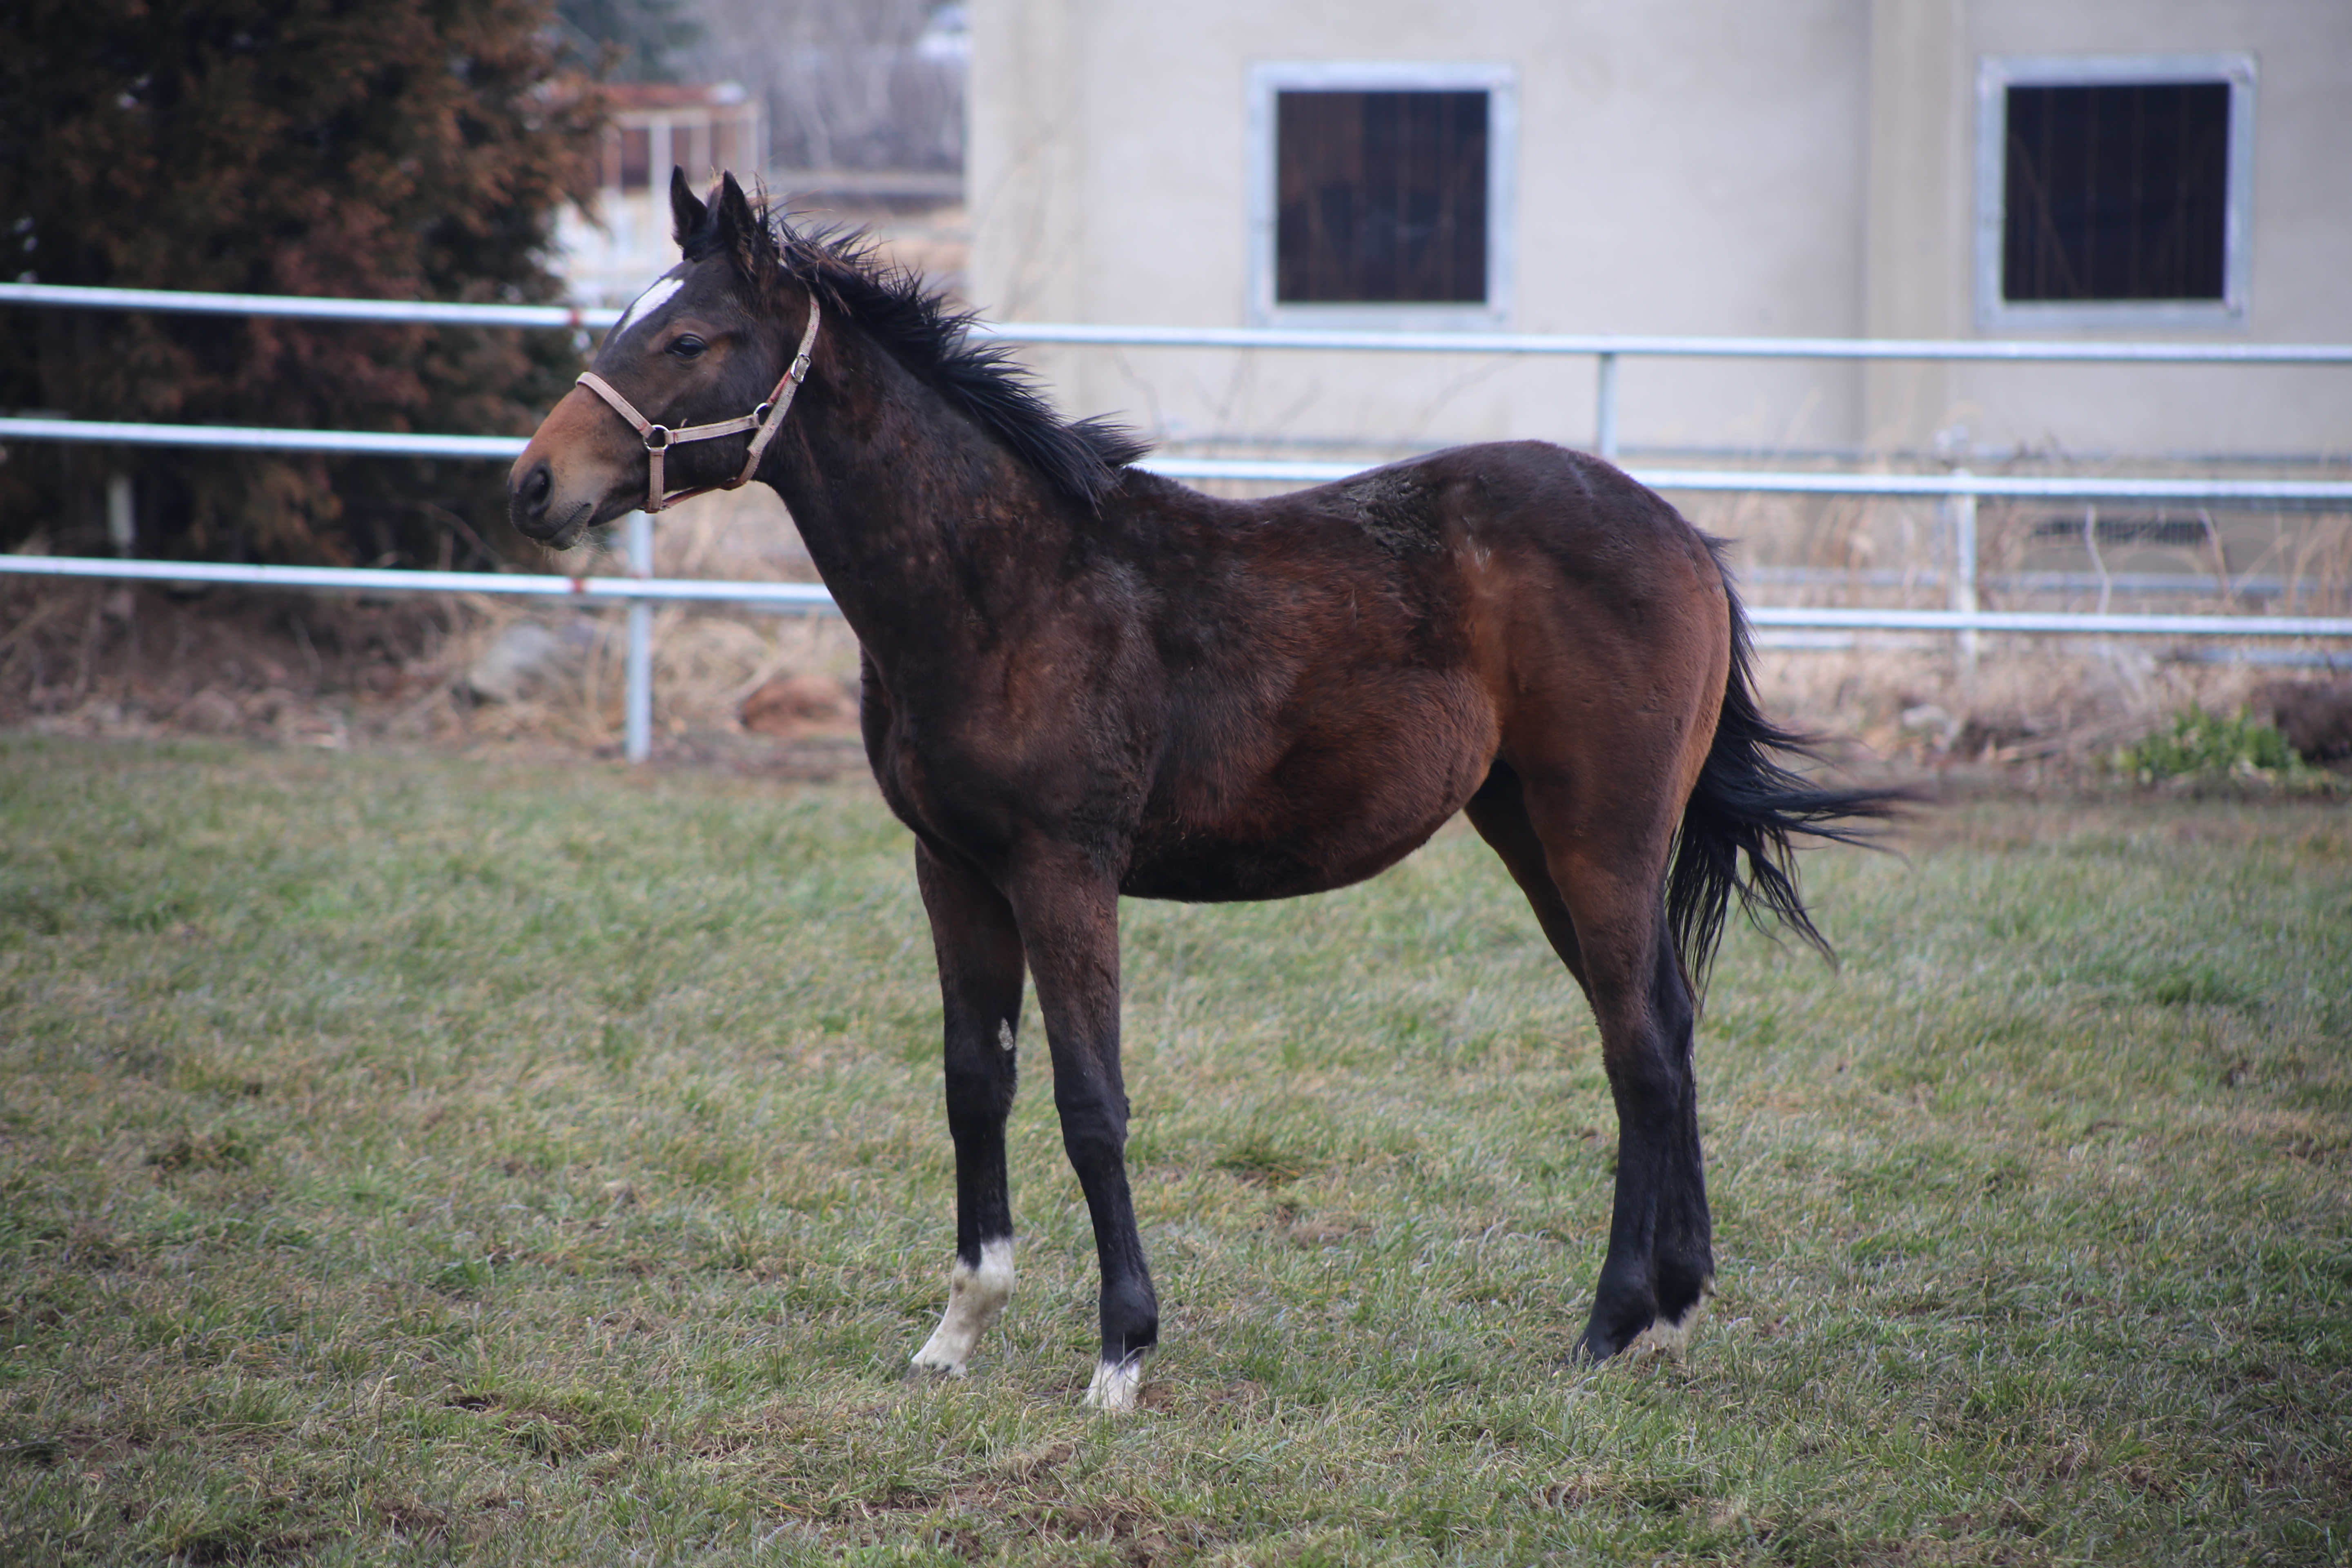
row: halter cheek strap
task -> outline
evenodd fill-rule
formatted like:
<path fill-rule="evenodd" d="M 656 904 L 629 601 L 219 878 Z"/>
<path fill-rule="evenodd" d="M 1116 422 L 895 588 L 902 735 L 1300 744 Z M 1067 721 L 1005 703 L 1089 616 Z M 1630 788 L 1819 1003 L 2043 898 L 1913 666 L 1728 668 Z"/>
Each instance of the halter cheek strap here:
<path fill-rule="evenodd" d="M 648 421 L 623 395 L 593 372 L 582 373 L 576 382 L 597 395 L 637 431 L 649 456 L 648 493 L 645 510 L 654 514 L 675 503 L 712 490 L 738 489 L 753 479 L 765 449 L 782 424 L 810 368 L 812 351 L 819 331 L 820 312 L 813 293 L 805 330 L 795 353 L 766 400 L 750 414 L 732 419 L 674 429 Z M 665 453 L 675 445 L 746 432 L 753 432 L 743 468 L 734 479 L 665 494 L 663 480 Z"/>

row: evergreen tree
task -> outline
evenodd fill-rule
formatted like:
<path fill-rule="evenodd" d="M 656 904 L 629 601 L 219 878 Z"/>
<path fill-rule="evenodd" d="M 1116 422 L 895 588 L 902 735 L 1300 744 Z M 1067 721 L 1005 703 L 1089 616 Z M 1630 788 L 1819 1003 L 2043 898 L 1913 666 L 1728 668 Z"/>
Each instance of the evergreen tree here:
<path fill-rule="evenodd" d="M 395 299 L 537 301 L 557 295 L 544 254 L 561 200 L 588 194 L 600 110 L 592 83 L 565 69 L 547 0 L 14 0 L 0 11 L 0 275 L 55 283 Z M 40 407 L 86 418 L 356 429 L 526 433 L 577 370 L 577 349 L 561 334 L 0 307 L 0 406 Z M 16 447 L 0 467 L 0 544 L 44 532 L 70 549 L 100 540 L 103 472 L 126 469 L 134 479 L 142 552 L 242 559 L 423 562 L 478 558 L 502 512 L 502 476 L 494 464 Z"/>

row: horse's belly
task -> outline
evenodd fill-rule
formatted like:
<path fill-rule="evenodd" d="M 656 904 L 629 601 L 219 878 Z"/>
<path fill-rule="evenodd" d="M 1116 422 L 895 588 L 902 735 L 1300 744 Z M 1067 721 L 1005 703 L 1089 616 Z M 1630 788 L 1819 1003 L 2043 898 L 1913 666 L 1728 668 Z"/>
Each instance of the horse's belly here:
<path fill-rule="evenodd" d="M 1425 842 L 1482 784 L 1493 759 L 1495 722 L 1481 696 L 1463 677 L 1433 679 L 1402 700 L 1318 713 L 1318 730 L 1295 732 L 1289 743 L 1255 766 L 1238 750 L 1226 750 L 1214 764 L 1167 770 L 1142 816 L 1121 890 L 1134 896 L 1199 901 L 1251 900 L 1291 897 L 1347 886 L 1385 870 Z"/>
<path fill-rule="evenodd" d="M 1163 821 L 1157 832 L 1149 825 L 1139 836 L 1120 890 L 1129 896 L 1202 902 L 1265 900 L 1326 891 L 1362 880 L 1397 863 L 1424 843 L 1463 804 L 1467 789 L 1458 800 L 1448 795 L 1421 802 L 1418 811 L 1342 817 L 1268 831 L 1191 827 Z"/>
<path fill-rule="evenodd" d="M 1188 839 L 1177 843 L 1150 847 L 1141 847 L 1121 881 L 1120 891 L 1127 896 L 1199 902 L 1262 900 L 1298 896 L 1343 885 L 1360 877 L 1334 878 L 1329 871 L 1284 846 L 1227 844 Z"/>

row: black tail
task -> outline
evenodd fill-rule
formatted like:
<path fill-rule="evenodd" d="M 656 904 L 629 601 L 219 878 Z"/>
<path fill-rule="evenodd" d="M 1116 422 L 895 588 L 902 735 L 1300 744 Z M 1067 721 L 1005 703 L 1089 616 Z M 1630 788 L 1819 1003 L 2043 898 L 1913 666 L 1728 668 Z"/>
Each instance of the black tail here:
<path fill-rule="evenodd" d="M 1703 990 L 1707 969 L 1719 942 L 1730 897 L 1736 889 L 1749 917 L 1762 922 L 1768 914 L 1827 956 L 1834 956 L 1805 909 L 1796 878 L 1792 839 L 1799 835 L 1846 843 L 1868 841 L 1867 821 L 1893 816 L 1912 795 L 1903 789 L 1822 789 L 1773 760 L 1772 752 L 1818 759 L 1815 738 L 1778 728 L 1760 712 L 1752 689 L 1751 645 L 1747 618 L 1727 574 L 1732 638 L 1730 668 L 1712 746 L 1681 823 L 1667 883 L 1669 929 L 1685 975 L 1695 991 Z"/>

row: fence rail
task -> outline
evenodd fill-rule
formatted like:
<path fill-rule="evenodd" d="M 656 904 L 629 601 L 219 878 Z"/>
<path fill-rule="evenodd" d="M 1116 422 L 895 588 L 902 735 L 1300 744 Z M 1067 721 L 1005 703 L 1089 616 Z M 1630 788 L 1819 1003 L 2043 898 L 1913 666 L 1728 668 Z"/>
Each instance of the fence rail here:
<path fill-rule="evenodd" d="M 583 603 L 684 602 L 752 604 L 819 613 L 838 613 L 829 592 L 821 584 L 653 578 L 630 575 L 571 576 L 542 574 L 317 567 L 0 554 L 0 574 L 32 575 L 380 593 L 460 593 L 566 599 Z"/>
<path fill-rule="evenodd" d="M 2262 501 L 2352 507 L 2352 481 L 1990 475 L 1960 471 L 1924 474 L 1634 468 L 1626 470 L 1648 487 L 1664 490 L 1903 497 Z M 0 443 L 11 439 L 75 443 L 396 457 L 513 459 L 527 445 L 526 437 L 382 432 L 347 432 L 0 416 Z M 1354 476 L 1370 465 L 1349 462 L 1151 456 L 1135 466 L 1168 478 L 1317 484 Z"/>
<path fill-rule="evenodd" d="M 1631 468 L 1642 482 L 1662 490 L 1930 498 L 1946 507 L 1953 542 L 1948 610 L 1750 605 L 1750 618 L 1759 628 L 1954 632 L 1967 658 L 1982 633 L 2333 639 L 2352 637 L 2352 617 L 1984 611 L 1977 605 L 1976 504 L 1979 499 L 2119 500 L 2352 508 L 2352 481 L 2313 480 L 1837 472 L 1683 468 Z M 1881 340 L 1370 331 L 1014 322 L 974 324 L 974 335 L 1028 344 L 1591 357 L 1597 368 L 1596 449 L 1614 458 L 1621 357 L 2315 366 L 2352 366 L 2352 344 Z M 627 532 L 631 575 L 592 577 L 235 565 L 135 560 L 0 555 L 0 574 L 213 583 L 366 592 L 462 592 L 627 603 L 631 607 L 627 752 L 641 760 L 649 746 L 649 605 L 660 601 L 733 602 L 817 612 L 835 607 L 821 585 L 652 578 L 650 519 L 632 513 Z M 614 308 L 354 300 L 0 283 L 0 304 L 582 331 L 611 325 L 622 313 Z M 521 437 L 165 425 L 38 417 L 0 417 L 0 440 L 492 460 L 512 459 L 527 444 Z M 1155 456 L 1137 466 L 1173 479 L 1314 484 L 1354 475 L 1366 465 L 1344 462 Z"/>
<path fill-rule="evenodd" d="M 462 593 L 562 599 L 582 603 L 689 602 L 749 604 L 815 613 L 839 613 L 830 593 L 819 584 L 653 578 L 630 575 L 583 576 L 262 565 L 0 554 L 0 574 L 193 583 L 370 593 Z M 2352 638 L 2352 616 L 2111 614 L 1748 605 L 1748 616 L 1756 626 L 1820 629 L 2289 638 Z"/>
<path fill-rule="evenodd" d="M 168 313 L 223 314 L 336 321 L 543 329 L 611 326 L 623 313 L 614 308 L 392 300 L 308 296 L 254 295 L 203 291 L 106 288 L 16 282 L 0 284 L 0 304 Z"/>
<path fill-rule="evenodd" d="M 1531 355 L 1952 361 L 2179 363 L 2352 364 L 2352 344 L 2168 342 L 2032 340 L 1948 340 L 1445 332 L 982 321 L 972 326 L 975 335 L 1009 342 L 1068 345 L 1318 350 Z M 331 321 L 533 328 L 605 328 L 620 319 L 620 308 L 386 300 L 101 288 L 32 283 L 0 283 L 0 303 L 122 310 L 268 316 Z"/>

